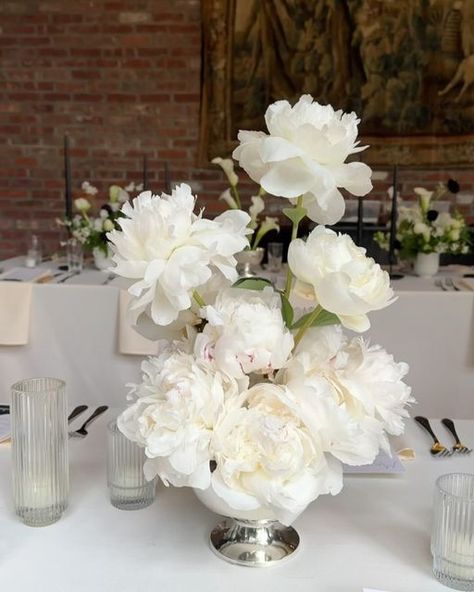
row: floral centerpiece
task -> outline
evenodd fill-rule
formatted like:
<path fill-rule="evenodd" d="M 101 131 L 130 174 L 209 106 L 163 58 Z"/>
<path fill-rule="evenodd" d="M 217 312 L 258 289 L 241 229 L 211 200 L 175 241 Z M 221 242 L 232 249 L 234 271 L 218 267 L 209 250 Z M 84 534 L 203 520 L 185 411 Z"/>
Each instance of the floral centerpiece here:
<path fill-rule="evenodd" d="M 415 272 L 419 275 L 432 276 L 438 271 L 439 263 L 439 257 L 440 253 L 459 254 L 469 253 L 470 238 L 469 231 L 461 214 L 457 212 L 452 215 L 447 212 L 439 212 L 433 208 L 433 202 L 446 192 L 446 188 L 442 185 L 432 192 L 420 187 L 415 189 L 417 200 L 412 207 L 403 206 L 399 208 L 396 231 L 396 247 L 402 259 L 415 260 Z M 375 239 L 382 248 L 388 250 L 389 244 L 389 238 L 387 233 L 379 232 L 374 235 Z"/>
<path fill-rule="evenodd" d="M 320 223 L 336 221 L 345 211 L 339 186 L 363 195 L 370 190 L 370 169 L 362 163 L 344 163 L 348 155 L 357 151 L 357 119 L 303 96 L 294 107 L 282 100 L 268 107 L 266 119 L 269 132 L 239 132 L 240 145 L 233 154 L 247 173 L 267 191 L 289 200 L 284 212 L 294 227 L 288 257 L 289 267 L 285 290 L 277 291 L 269 281 L 257 278 L 237 279 L 235 255 L 248 246 L 251 234 L 249 213 L 233 208 L 211 220 L 204 218 L 202 209 L 195 214 L 195 199 L 188 184 L 177 185 L 170 195 L 145 192 L 123 206 L 117 229 L 108 234 L 116 273 L 134 281 L 130 287 L 132 319 L 141 332 L 163 338 L 159 355 L 142 362 L 143 381 L 131 389 L 132 404 L 117 418 L 120 430 L 146 451 L 145 475 L 150 479 L 158 475 L 165 485 L 192 487 L 202 502 L 217 513 L 231 517 L 211 532 L 212 547 L 233 563 L 262 564 L 285 557 L 297 547 L 298 535 L 290 525 L 318 495 L 339 493 L 343 485 L 343 464 L 360 465 L 372 463 L 381 449 L 390 452 L 388 435 L 401 433 L 411 395 L 404 379 L 409 367 L 396 361 L 382 347 L 368 344 L 362 337 L 345 335 L 343 326 L 360 333 L 370 328 L 368 314 L 394 302 L 388 274 L 349 238 L 320 225 L 304 240 L 297 237 L 299 223 L 306 214 Z"/>
<path fill-rule="evenodd" d="M 74 212 L 72 218 L 66 218 L 57 222 L 66 228 L 70 236 L 80 242 L 86 250 L 93 254 L 96 265 L 99 269 L 104 269 L 109 267 L 111 263 L 109 258 L 110 254 L 107 233 L 115 229 L 119 228 L 118 221 L 123 215 L 121 211 L 123 204 L 129 200 L 132 195 L 142 190 L 143 186 L 140 184 L 130 183 L 124 188 L 117 185 L 111 185 L 108 190 L 108 195 L 106 200 L 100 197 L 98 189 L 85 180 L 81 186 L 81 192 L 73 203 Z"/>

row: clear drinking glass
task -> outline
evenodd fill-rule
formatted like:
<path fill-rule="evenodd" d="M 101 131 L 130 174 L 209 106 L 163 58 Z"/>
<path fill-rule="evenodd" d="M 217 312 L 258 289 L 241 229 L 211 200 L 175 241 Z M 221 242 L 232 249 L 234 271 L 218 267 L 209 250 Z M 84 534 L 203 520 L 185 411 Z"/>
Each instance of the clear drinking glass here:
<path fill-rule="evenodd" d="M 67 240 L 66 244 L 67 260 L 68 270 L 71 272 L 81 272 L 83 268 L 83 246 L 76 238 L 72 238 Z"/>
<path fill-rule="evenodd" d="M 29 268 L 33 268 L 37 266 L 41 263 L 42 257 L 41 246 L 38 238 L 36 235 L 32 235 L 30 243 L 28 247 L 27 254 L 25 258 L 25 266 Z"/>
<path fill-rule="evenodd" d="M 267 269 L 272 272 L 279 272 L 282 266 L 283 248 L 283 244 L 276 242 L 270 242 L 267 247 L 267 251 L 268 261 Z"/>
<path fill-rule="evenodd" d="M 12 461 L 14 501 L 16 512 L 27 526 L 45 526 L 58 520 L 68 505 L 69 485 L 67 413 L 67 400 L 64 381 L 53 378 L 33 378 L 17 382 L 12 387 L 11 421 L 12 425 Z"/>
<path fill-rule="evenodd" d="M 433 557 L 433 571 L 436 578 L 444 585 L 458 590 L 469 591 L 474 591 L 474 474 L 453 473 L 440 476 L 436 482 L 434 502 L 434 519 L 431 543 L 431 550 Z"/>
<path fill-rule="evenodd" d="M 116 420 L 108 423 L 108 441 L 107 474 L 111 505 L 123 510 L 136 510 L 144 508 L 153 503 L 156 493 L 156 478 L 152 481 L 147 481 L 144 475 L 143 468 L 146 458 L 144 450 L 124 436 L 117 427 Z"/>

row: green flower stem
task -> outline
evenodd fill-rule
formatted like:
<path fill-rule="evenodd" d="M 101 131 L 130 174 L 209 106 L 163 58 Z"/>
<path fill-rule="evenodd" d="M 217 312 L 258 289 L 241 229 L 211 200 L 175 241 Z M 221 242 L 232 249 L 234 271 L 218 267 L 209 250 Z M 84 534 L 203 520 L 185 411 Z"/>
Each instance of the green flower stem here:
<path fill-rule="evenodd" d="M 285 291 L 284 293 L 289 301 L 292 284 L 293 275 L 288 264 L 287 273 Z M 299 222 L 292 222 L 292 230 L 291 241 L 297 238 L 299 225 Z M 298 197 L 296 207 L 301 209 L 303 201 L 303 197 L 302 195 Z"/>
<path fill-rule="evenodd" d="M 241 202 L 239 193 L 236 185 L 232 185 L 231 184 L 230 189 L 235 201 L 236 201 L 239 210 L 240 208 L 241 210 Z"/>
<path fill-rule="evenodd" d="M 193 294 L 193 298 L 198 305 L 198 306 L 202 308 L 203 307 L 207 305 L 201 295 L 196 291 L 198 290 L 194 290 Z"/>
<path fill-rule="evenodd" d="M 295 342 L 294 348 L 295 350 L 308 328 L 310 328 L 316 320 L 323 310 L 319 304 L 308 317 L 306 321 L 300 328 L 297 333 L 295 337 L 294 344 Z"/>

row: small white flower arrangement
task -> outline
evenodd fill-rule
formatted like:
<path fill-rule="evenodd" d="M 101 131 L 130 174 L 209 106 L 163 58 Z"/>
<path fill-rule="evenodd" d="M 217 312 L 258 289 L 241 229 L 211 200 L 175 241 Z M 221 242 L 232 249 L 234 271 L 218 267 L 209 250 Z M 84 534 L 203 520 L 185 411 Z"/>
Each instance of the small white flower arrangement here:
<path fill-rule="evenodd" d="M 446 193 L 448 187 L 441 185 L 433 192 L 421 187 L 415 188 L 417 200 L 412 207 L 403 206 L 399 208 L 396 230 L 396 241 L 395 248 L 400 254 L 400 258 L 408 260 L 413 259 L 419 254 L 445 253 L 454 254 L 467 254 L 470 249 L 470 237 L 468 228 L 462 215 L 456 211 L 453 215 L 447 212 L 438 212 L 433 206 L 433 202 Z M 381 248 L 388 250 L 389 246 L 389 238 L 388 233 L 378 232 L 373 236 Z"/>
<path fill-rule="evenodd" d="M 288 525 L 320 494 L 338 494 L 342 487 L 342 463 L 360 465 L 372 463 L 380 449 L 389 451 L 388 435 L 402 433 L 412 389 L 403 382 L 409 369 L 378 346 L 370 346 L 360 337 L 346 337 L 341 326 L 361 332 L 369 328 L 368 313 L 386 307 L 395 299 L 386 273 L 349 238 L 319 225 L 305 241 L 297 237 L 299 223 L 307 213 L 319 221 L 334 222 L 344 213 L 344 203 L 338 187 L 348 188 L 360 194 L 370 190 L 370 169 L 359 163 L 344 163 L 347 155 L 356 151 L 357 120 L 354 114 L 346 115 L 315 103 L 306 95 L 293 108 L 284 100 L 269 106 L 266 118 L 270 133 L 240 132 L 240 145 L 234 153 L 248 174 L 270 193 L 296 203 L 284 211 L 293 224 L 286 289 L 279 291 L 266 279 L 238 279 L 235 255 L 249 245 L 251 215 L 234 207 L 212 220 L 195 211 L 195 199 L 188 184 L 178 185 L 170 195 L 145 192 L 123 205 L 116 229 L 107 234 L 113 253 L 114 273 L 132 280 L 130 318 L 137 329 L 148 337 L 161 338 L 159 355 L 142 362 L 143 381 L 132 389 L 132 403 L 117 420 L 121 432 L 144 448 L 147 458 L 144 470 L 148 479 L 158 475 L 166 485 L 187 486 L 213 494 L 233 515 L 260 510 Z M 233 167 L 228 167 L 228 177 L 235 182 Z M 297 303 L 306 302 L 305 312 L 298 311 Z"/>
<path fill-rule="evenodd" d="M 113 184 L 109 187 L 107 199 L 97 203 L 101 197 L 98 189 L 87 181 L 81 183 L 81 191 L 79 197 L 75 198 L 73 204 L 74 212 L 72 217 L 57 221 L 59 225 L 66 227 L 70 235 L 81 243 L 87 251 L 100 250 L 106 257 L 108 253 L 108 246 L 107 233 L 118 227 L 117 222 L 122 215 L 121 209 L 124 203 L 143 189 L 142 184 L 129 183 L 125 188 Z"/>

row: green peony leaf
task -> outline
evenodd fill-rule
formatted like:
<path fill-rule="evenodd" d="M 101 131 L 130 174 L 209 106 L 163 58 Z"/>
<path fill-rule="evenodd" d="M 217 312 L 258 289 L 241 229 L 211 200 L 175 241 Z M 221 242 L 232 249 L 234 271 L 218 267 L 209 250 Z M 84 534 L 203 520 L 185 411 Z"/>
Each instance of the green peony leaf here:
<path fill-rule="evenodd" d="M 339 318 L 335 314 L 323 309 L 318 315 L 314 321 L 310 326 L 314 327 L 319 326 L 325 326 L 335 324 L 339 324 L 340 322 Z M 291 328 L 294 329 L 298 329 L 302 327 L 306 322 L 309 318 L 313 311 L 304 315 L 293 324 Z"/>
<path fill-rule="evenodd" d="M 286 327 L 291 328 L 293 321 L 294 315 L 294 311 L 288 299 L 284 293 L 280 292 L 281 303 L 282 307 L 282 316 L 285 323 Z"/>
<path fill-rule="evenodd" d="M 255 290 L 260 291 L 269 286 L 274 287 L 271 281 L 264 278 L 256 277 L 249 278 L 241 278 L 236 281 L 232 286 L 243 289 Z"/>
<path fill-rule="evenodd" d="M 284 208 L 283 211 L 284 215 L 291 220 L 293 224 L 298 225 L 301 221 L 307 214 L 307 211 L 304 207 L 296 206 L 291 208 Z"/>

